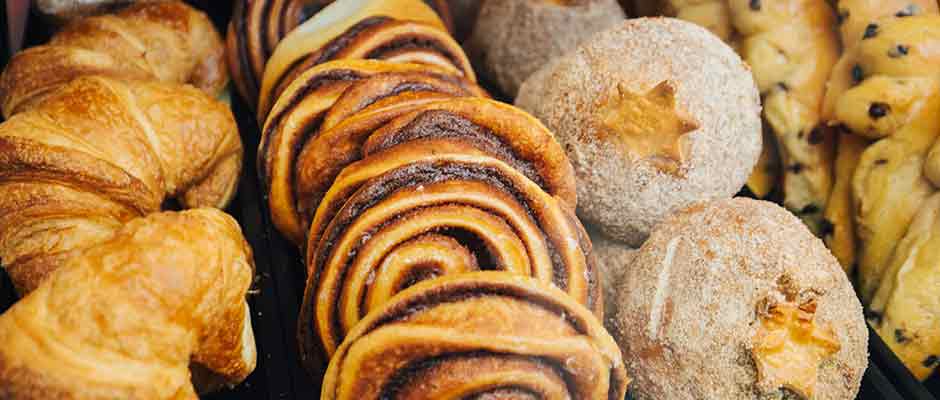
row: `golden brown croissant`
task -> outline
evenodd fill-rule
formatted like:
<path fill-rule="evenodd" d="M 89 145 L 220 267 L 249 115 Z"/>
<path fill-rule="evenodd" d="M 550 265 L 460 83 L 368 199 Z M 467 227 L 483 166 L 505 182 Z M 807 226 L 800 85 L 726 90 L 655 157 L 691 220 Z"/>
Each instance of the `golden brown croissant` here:
<path fill-rule="evenodd" d="M 374 59 L 422 64 L 444 70 L 451 74 L 461 76 L 473 83 L 477 79 L 459 44 L 450 36 L 444 24 L 432 8 L 420 0 L 338 0 L 321 10 L 281 40 L 271 55 L 264 69 L 258 104 L 258 121 L 265 121 L 270 109 L 289 85 L 307 69 L 330 60 L 347 59 Z"/>
<path fill-rule="evenodd" d="M 326 190 L 331 182 L 321 178 L 331 179 L 347 164 L 359 157 L 357 144 L 365 140 L 364 136 L 394 116 L 407 111 L 399 94 L 416 93 L 443 96 L 480 96 L 485 93 L 472 83 L 437 69 L 420 65 L 368 60 L 338 60 L 319 65 L 306 71 L 287 87 L 264 125 L 258 155 L 259 174 L 267 192 L 272 221 L 282 234 L 298 245 L 302 244 L 317 203 L 310 200 Z M 340 138 L 346 131 L 326 133 L 351 114 L 374 103 L 374 108 L 384 104 L 394 104 L 394 109 L 355 134 Z M 338 147 L 318 147 L 324 151 L 307 150 L 306 142 L 332 140 Z M 311 174 L 317 174 L 321 179 L 313 184 Z M 422 103 L 421 99 L 412 99 L 406 103 Z M 298 167 L 298 157 L 305 163 Z M 348 142 L 342 145 L 335 143 L 340 140 Z"/>
<path fill-rule="evenodd" d="M 501 272 L 487 271 L 441 278 L 419 283 L 396 296 L 357 325 L 336 352 L 327 371 L 321 393 L 321 399 L 379 399 L 470 398 L 515 399 L 523 398 L 578 399 L 623 399 L 629 382 L 619 349 L 600 323 L 589 311 L 558 290 L 533 279 Z"/>
<path fill-rule="evenodd" d="M 107 240 L 129 220 L 159 211 L 165 200 L 176 199 L 185 207 L 224 207 L 234 195 L 241 170 L 242 148 L 237 128 L 228 107 L 195 88 L 154 82 L 124 81 L 101 77 L 82 77 L 64 86 L 30 109 L 15 115 L 0 126 L 0 222 L 0 258 L 21 294 L 37 286 L 47 274 L 79 252 Z"/>
<path fill-rule="evenodd" d="M 836 21 L 833 10 L 825 0 L 752 1 L 748 0 L 637 0 L 637 9 L 643 13 L 663 13 L 703 25 L 733 45 L 752 68 L 763 98 L 765 126 L 775 135 L 782 167 L 782 186 L 785 206 L 798 215 L 819 235 L 823 229 L 823 215 L 832 188 L 834 135 L 822 125 L 821 113 L 826 84 L 839 53 L 838 38 L 833 28 Z M 772 156 L 765 152 L 748 185 L 761 198 L 771 190 L 774 176 Z"/>
<path fill-rule="evenodd" d="M 41 399 L 197 399 L 196 393 L 190 381 L 190 362 L 195 363 L 222 377 L 228 383 L 239 383 L 254 369 L 256 358 L 253 335 L 245 296 L 254 275 L 251 252 L 236 222 L 222 212 L 210 208 L 183 212 L 155 214 L 129 222 L 108 239 L 93 247 L 75 252 L 40 286 L 0 317 L 0 398 L 24 400 Z"/>
<path fill-rule="evenodd" d="M 8 118 L 38 102 L 56 88 L 80 76 L 89 75 L 103 75 L 116 78 L 150 80 L 191 84 L 214 96 L 221 92 L 228 80 L 224 57 L 224 47 L 220 37 L 206 15 L 177 0 L 134 5 L 116 14 L 87 18 L 75 21 L 56 34 L 48 44 L 27 49 L 13 57 L 0 79 L 0 100 L 4 117 Z"/>
<path fill-rule="evenodd" d="M 255 107 L 266 62 L 280 41 L 302 23 L 330 4 L 334 0 L 276 0 L 270 1 L 248 0 L 237 0 L 233 6 L 233 15 L 229 25 L 226 40 L 228 64 L 235 83 L 241 95 L 251 106 Z M 446 0 L 426 1 L 448 26 L 452 26 L 450 11 Z"/>

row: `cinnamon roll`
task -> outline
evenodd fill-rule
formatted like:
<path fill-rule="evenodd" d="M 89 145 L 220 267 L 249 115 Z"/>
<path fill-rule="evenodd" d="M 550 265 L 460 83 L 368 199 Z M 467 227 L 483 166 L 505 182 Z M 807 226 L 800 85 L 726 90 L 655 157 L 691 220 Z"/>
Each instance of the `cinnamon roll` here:
<path fill-rule="evenodd" d="M 463 96 L 484 95 L 483 91 L 471 83 L 440 70 L 424 66 L 368 60 L 339 60 L 317 66 L 305 72 L 288 87 L 274 106 L 264 126 L 258 156 L 259 173 L 267 195 L 273 222 L 280 232 L 296 244 L 302 243 L 309 218 L 304 218 L 296 203 L 295 162 L 308 141 L 318 138 L 325 128 L 330 128 L 361 108 L 372 105 L 377 107 L 389 103 L 387 97 L 408 94 L 415 96 L 432 93 L 442 96 Z M 329 149 L 331 161 L 338 156 Z"/>
<path fill-rule="evenodd" d="M 256 106 L 265 64 L 280 41 L 302 23 L 330 4 L 334 0 L 273 0 L 269 1 L 251 0 L 238 0 L 233 4 L 233 15 L 229 24 L 226 41 L 228 64 L 238 90 L 242 96 L 252 107 Z M 448 27 L 452 26 L 452 18 L 446 0 L 427 0 L 426 3 L 433 8 Z"/>
<path fill-rule="evenodd" d="M 312 67 L 330 60 L 345 59 L 380 59 L 398 62 L 410 62 L 434 66 L 475 82 L 475 76 L 470 64 L 459 45 L 449 34 L 446 27 L 432 7 L 419 0 L 340 0 L 321 10 L 282 39 L 271 55 L 265 67 L 259 95 L 259 120 L 264 120 L 270 107 L 295 78 Z"/>
<path fill-rule="evenodd" d="M 623 399 L 629 381 L 618 348 L 611 337 L 589 311 L 559 291 L 536 280 L 500 272 L 480 272 L 436 279 L 421 283 L 401 293 L 356 326 L 333 357 L 325 377 L 321 395 L 323 399 L 437 398 L 542 398 Z"/>
<path fill-rule="evenodd" d="M 346 333 L 368 312 L 387 301 L 391 295 L 421 280 L 441 275 L 486 269 L 497 269 L 530 276 L 560 288 L 601 317 L 603 312 L 600 278 L 589 260 L 590 242 L 567 203 L 547 193 L 513 165 L 474 141 L 482 138 L 417 137 L 376 152 L 369 142 L 364 150 L 366 158 L 345 168 L 323 199 L 311 226 L 307 248 L 308 281 L 300 321 L 300 337 L 308 366 L 315 370 L 317 354 L 331 354 Z"/>

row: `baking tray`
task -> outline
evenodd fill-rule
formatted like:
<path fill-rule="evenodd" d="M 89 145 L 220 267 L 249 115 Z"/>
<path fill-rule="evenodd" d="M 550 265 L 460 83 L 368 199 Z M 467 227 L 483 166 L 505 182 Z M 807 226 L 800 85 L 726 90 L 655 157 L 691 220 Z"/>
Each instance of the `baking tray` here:
<path fill-rule="evenodd" d="M 244 170 L 238 193 L 231 206 L 226 210 L 238 220 L 247 239 L 254 251 L 256 275 L 252 293 L 249 298 L 258 351 L 258 366 L 242 385 L 203 397 L 209 399 L 267 399 L 271 400 L 318 399 L 319 393 L 318 382 L 307 375 L 300 364 L 295 334 L 296 323 L 305 280 L 302 258 L 297 249 L 275 231 L 268 217 L 257 179 L 255 157 L 260 135 L 259 129 L 251 111 L 232 91 L 232 108 L 240 129 L 246 152 Z M 913 377 L 874 332 L 870 331 L 869 349 L 871 361 L 863 379 L 858 400 L 936 400 L 935 396 L 940 396 L 940 379 L 936 374 L 924 385 Z M 223 33 L 232 10 L 229 1 L 192 0 L 192 4 L 208 12 Z M 25 46 L 42 43 L 49 38 L 50 29 L 37 17 L 33 14 L 28 19 Z M 13 304 L 15 297 L 8 275 L 0 268 L 0 314 Z M 10 50 L 7 28 L 6 4 L 3 4 L 0 20 L 0 67 L 8 61 Z"/>

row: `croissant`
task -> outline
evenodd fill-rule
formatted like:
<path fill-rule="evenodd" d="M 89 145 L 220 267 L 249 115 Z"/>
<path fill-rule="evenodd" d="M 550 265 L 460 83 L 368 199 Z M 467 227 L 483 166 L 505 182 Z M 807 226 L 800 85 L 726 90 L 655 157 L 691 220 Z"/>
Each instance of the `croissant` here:
<path fill-rule="evenodd" d="M 74 252 L 45 282 L 0 317 L 0 399 L 197 399 L 196 392 L 190 381 L 190 362 L 195 363 L 222 377 L 228 383 L 240 382 L 253 370 L 256 360 L 253 335 L 245 296 L 254 275 L 251 252 L 234 220 L 218 210 L 201 209 L 175 213 L 159 213 L 130 221 L 106 240 L 93 247 Z"/>
<path fill-rule="evenodd" d="M 86 18 L 74 21 L 53 36 L 48 44 L 27 49 L 14 56 L 0 78 L 0 105 L 5 118 L 24 110 L 39 102 L 57 88 L 83 75 L 101 75 L 124 79 L 151 80 L 191 84 L 214 96 L 223 90 L 228 81 L 221 38 L 206 15 L 179 1 L 165 1 L 133 5 L 116 14 Z"/>
<path fill-rule="evenodd" d="M 475 75 L 459 44 L 450 36 L 444 24 L 433 9 L 420 0 L 338 0 L 323 9 L 283 38 L 272 53 L 265 67 L 258 102 L 258 121 L 265 121 L 271 108 L 290 84 L 307 69 L 330 60 L 347 59 L 378 59 L 399 62 L 412 62 L 436 67 L 475 83 Z"/>
<path fill-rule="evenodd" d="M 106 241 L 128 221 L 159 211 L 166 200 L 175 199 L 185 207 L 224 207 L 234 195 L 241 170 L 242 148 L 236 124 L 227 106 L 194 88 L 156 82 L 126 81 L 103 77 L 81 77 L 58 89 L 32 108 L 15 115 L 0 126 L 0 222 L 0 257 L 20 294 L 32 291 L 52 271 L 80 252 Z"/>
<path fill-rule="evenodd" d="M 404 64 L 370 60 L 338 60 L 319 65 L 303 73 L 288 87 L 273 108 L 263 128 L 258 157 L 259 174 L 267 192 L 272 221 L 279 231 L 296 244 L 302 244 L 307 228 L 316 209 L 315 193 L 324 192 L 331 182 L 326 180 L 311 184 L 311 173 L 331 179 L 358 154 L 355 142 L 366 140 L 363 136 L 393 116 L 407 111 L 407 106 L 396 93 L 405 96 L 481 96 L 485 93 L 472 83 L 441 70 L 415 64 Z M 384 104 L 392 104 L 386 114 L 358 129 L 358 134 L 331 129 L 351 114 L 371 104 L 375 109 Z M 307 150 L 306 142 L 332 140 L 335 147 L 317 147 L 324 151 Z M 422 100 L 415 98 L 406 102 L 420 104 Z"/>
<path fill-rule="evenodd" d="M 233 4 L 233 15 L 229 24 L 226 39 L 228 65 L 236 85 L 242 97 L 247 100 L 252 107 L 257 107 L 257 98 L 265 64 L 280 41 L 302 23 L 330 4 L 334 0 L 278 0 L 274 1 L 240 0 Z M 452 26 L 452 20 L 446 0 L 427 1 L 448 27 Z"/>
<path fill-rule="evenodd" d="M 838 56 L 839 46 L 837 34 L 832 28 L 836 21 L 833 10 L 825 0 L 794 0 L 765 2 L 742 0 L 680 1 L 676 0 L 638 1 L 635 6 L 640 13 L 662 13 L 700 24 L 733 45 L 752 68 L 763 98 L 765 127 L 774 134 L 782 166 L 782 188 L 784 205 L 800 217 L 817 234 L 823 233 L 823 216 L 832 188 L 833 165 L 835 138 L 831 130 L 827 129 L 821 116 L 826 84 Z M 773 155 L 766 149 L 748 185 L 760 198 L 770 193 L 775 173 Z"/>
<path fill-rule="evenodd" d="M 328 368 L 321 391 L 321 399 L 436 398 L 530 398 L 623 399 L 629 382 L 619 349 L 600 323 L 589 311 L 556 289 L 532 279 L 501 272 L 488 271 L 440 278 L 420 283 L 400 293 L 357 325 L 338 349 Z"/>

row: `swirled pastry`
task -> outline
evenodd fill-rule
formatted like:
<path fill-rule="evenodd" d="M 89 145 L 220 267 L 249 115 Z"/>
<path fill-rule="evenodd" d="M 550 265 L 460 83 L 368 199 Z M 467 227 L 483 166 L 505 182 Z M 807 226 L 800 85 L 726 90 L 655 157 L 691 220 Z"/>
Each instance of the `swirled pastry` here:
<path fill-rule="evenodd" d="M 399 294 L 356 326 L 333 357 L 322 386 L 321 399 L 432 398 L 532 398 L 623 399 L 629 381 L 623 367 L 620 352 L 609 335 L 589 311 L 556 289 L 532 279 L 501 272 L 480 272 L 436 279 L 418 284 Z"/>
<path fill-rule="evenodd" d="M 331 182 L 321 182 L 316 185 L 298 187 L 297 181 L 309 182 L 309 173 L 321 173 L 320 169 L 299 171 L 297 164 L 299 156 L 306 162 L 300 167 L 306 167 L 311 162 L 327 161 L 325 159 L 311 160 L 311 150 L 307 150 L 307 142 L 320 141 L 320 136 L 352 114 L 367 106 L 385 104 L 398 104 L 397 100 L 388 99 L 382 101 L 384 97 L 401 98 L 396 94 L 409 93 L 434 94 L 440 96 L 471 96 L 484 94 L 477 86 L 460 78 L 426 66 L 370 60 L 339 60 L 319 65 L 305 72 L 290 85 L 272 109 L 270 116 L 264 125 L 258 155 L 259 173 L 264 189 L 268 194 L 268 202 L 273 222 L 280 232 L 296 244 L 302 244 L 311 218 L 318 204 L 308 201 L 301 205 L 297 195 L 303 195 L 305 200 L 316 196 L 311 193 Z M 328 149 L 330 159 L 350 163 L 349 157 L 355 157 L 358 147 L 355 142 L 365 140 L 360 133 L 342 139 L 353 142 L 342 148 Z M 329 178 L 340 170 L 343 165 L 330 162 L 324 171 Z M 406 112 L 401 107 L 396 112 Z M 327 138 L 336 139 L 331 133 Z"/>
<path fill-rule="evenodd" d="M 604 315 L 599 275 L 590 262 L 591 245 L 565 195 L 573 196 L 573 175 L 561 149 L 534 119 L 507 105 L 479 98 L 459 98 L 432 103 L 393 120 L 374 132 L 362 146 L 363 159 L 349 165 L 336 177 L 320 202 L 308 233 L 307 253 L 308 280 L 300 323 L 300 336 L 308 367 L 315 371 L 324 354 L 331 355 L 342 338 L 363 316 L 415 282 L 439 276 L 486 269 L 498 269 L 529 276 L 562 289 L 600 316 Z"/>
<path fill-rule="evenodd" d="M 444 70 L 451 74 L 461 76 L 472 82 L 476 79 L 470 64 L 459 45 L 449 34 L 443 23 L 433 9 L 420 0 L 338 0 L 321 10 L 282 39 L 271 55 L 265 67 L 260 90 L 258 111 L 259 121 L 265 120 L 271 107 L 281 97 L 281 93 L 304 71 L 327 61 L 341 59 L 379 59 L 397 62 L 418 63 Z"/>
<path fill-rule="evenodd" d="M 259 92 L 265 64 L 280 41 L 298 26 L 330 4 L 334 0 L 275 0 L 271 1 L 251 0 L 237 0 L 233 6 L 233 14 L 229 24 L 226 40 L 228 64 L 235 83 L 241 95 L 252 107 L 256 107 L 257 97 Z M 446 0 L 429 0 L 425 2 L 435 10 L 447 26 L 452 26 L 449 7 Z M 394 9 L 397 4 L 393 1 L 386 1 L 390 9 Z"/>

